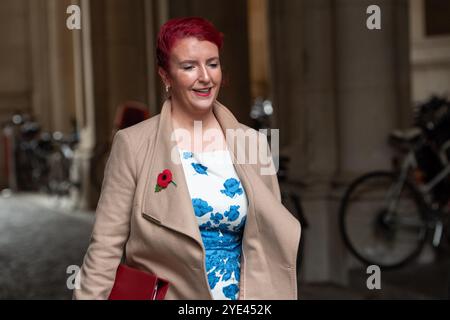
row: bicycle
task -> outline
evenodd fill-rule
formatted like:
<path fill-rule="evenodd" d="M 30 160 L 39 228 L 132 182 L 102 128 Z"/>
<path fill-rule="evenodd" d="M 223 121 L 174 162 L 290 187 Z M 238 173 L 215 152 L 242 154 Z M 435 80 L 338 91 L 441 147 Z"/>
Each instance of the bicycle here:
<path fill-rule="evenodd" d="M 14 140 L 15 140 L 13 153 L 14 155 L 14 161 L 15 175 L 17 179 L 17 184 L 18 190 L 33 191 L 45 191 L 48 184 L 48 173 L 49 169 L 47 159 L 48 155 L 52 149 L 52 145 L 48 134 L 42 133 L 40 124 L 32 120 L 31 116 L 27 114 L 15 114 L 12 119 L 11 123 L 13 123 L 15 128 Z"/>
<path fill-rule="evenodd" d="M 76 121 L 72 120 L 73 132 L 67 135 L 57 131 L 52 133 L 48 132 L 43 132 L 40 124 L 32 119 L 32 115 L 16 113 L 12 117 L 10 121 L 4 125 L 7 130 L 10 148 L 7 150 L 13 154 L 8 175 L 12 176 L 11 183 L 14 190 L 21 191 L 35 191 L 57 196 L 68 195 L 73 188 L 80 189 L 80 183 L 72 178 L 71 171 L 73 168 L 73 161 L 74 151 L 79 141 L 78 133 L 76 129 Z"/>
<path fill-rule="evenodd" d="M 377 171 L 365 174 L 352 182 L 345 193 L 340 206 L 339 215 L 341 235 L 346 246 L 357 259 L 367 265 L 375 264 L 384 269 L 399 268 L 414 260 L 422 251 L 425 244 L 430 240 L 433 247 L 447 255 L 450 238 L 449 218 L 450 214 L 450 140 L 449 128 L 450 120 L 450 102 L 433 97 L 429 103 L 421 106 L 416 122 L 417 128 L 404 132 L 396 131 L 391 134 L 389 140 L 399 150 L 406 154 L 398 167 L 393 171 Z M 443 106 L 447 112 L 441 113 L 439 120 L 429 118 L 429 113 L 433 113 Z"/>
<path fill-rule="evenodd" d="M 81 190 L 81 183 L 78 178 L 74 178 L 73 170 L 75 169 L 74 164 L 75 150 L 79 142 L 79 138 L 74 121 L 73 126 L 74 129 L 71 134 L 67 135 L 57 131 L 52 134 L 53 149 L 47 158 L 49 168 L 48 177 L 48 193 L 60 196 L 66 196 L 73 190 Z"/>

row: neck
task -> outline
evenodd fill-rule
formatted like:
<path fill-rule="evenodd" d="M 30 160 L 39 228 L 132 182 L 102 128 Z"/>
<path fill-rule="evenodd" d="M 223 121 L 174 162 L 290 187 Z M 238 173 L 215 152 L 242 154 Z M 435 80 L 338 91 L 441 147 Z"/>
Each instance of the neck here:
<path fill-rule="evenodd" d="M 190 132 L 194 132 L 194 121 L 201 121 L 203 130 L 214 127 L 216 124 L 216 120 L 213 111 L 213 106 L 203 112 L 199 113 L 193 113 L 183 108 L 176 104 L 173 100 L 171 103 L 172 123 L 174 129 L 182 128 L 187 130 Z"/>
<path fill-rule="evenodd" d="M 193 114 L 173 103 L 171 103 L 172 118 L 172 125 L 175 132 L 179 129 L 188 130 L 190 138 L 176 133 L 176 138 L 178 146 L 181 148 L 195 152 L 202 152 L 205 148 L 221 150 L 225 149 L 225 139 L 221 128 L 213 112 L 213 106 L 204 112 L 199 114 Z M 198 135 L 199 132 L 195 130 L 194 121 L 201 121 L 201 136 Z M 213 137 L 208 135 L 205 139 L 205 132 L 210 129 L 213 129 Z"/>

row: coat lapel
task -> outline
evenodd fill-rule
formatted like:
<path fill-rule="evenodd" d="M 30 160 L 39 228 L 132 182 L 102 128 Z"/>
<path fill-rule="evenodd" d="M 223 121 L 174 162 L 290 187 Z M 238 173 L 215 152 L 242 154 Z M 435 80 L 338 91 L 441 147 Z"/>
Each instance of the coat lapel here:
<path fill-rule="evenodd" d="M 198 225 L 195 216 L 192 204 L 176 142 L 171 139 L 173 129 L 171 117 L 171 105 L 168 99 L 164 104 L 160 116 L 158 129 L 150 157 L 150 169 L 144 197 L 144 217 L 168 228 L 188 236 L 202 245 L 201 237 Z M 157 177 L 165 169 L 172 171 L 172 180 L 178 185 L 169 184 L 168 187 L 159 192 L 155 192 L 155 187 L 157 183 Z"/>

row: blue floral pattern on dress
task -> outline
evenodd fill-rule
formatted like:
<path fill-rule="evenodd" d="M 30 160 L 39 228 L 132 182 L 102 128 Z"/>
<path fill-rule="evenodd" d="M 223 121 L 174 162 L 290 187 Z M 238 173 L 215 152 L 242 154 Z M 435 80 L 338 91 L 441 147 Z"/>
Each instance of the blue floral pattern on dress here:
<path fill-rule="evenodd" d="M 208 281 L 209 285 L 212 289 L 215 288 L 216 284 L 219 282 L 220 278 L 220 277 L 217 276 L 214 270 L 215 270 L 215 268 L 209 272 L 208 275 Z"/>
<path fill-rule="evenodd" d="M 234 178 L 228 178 L 223 185 L 225 189 L 224 190 L 220 190 L 220 192 L 226 195 L 231 198 L 234 198 L 236 194 L 241 195 L 243 192 L 242 188 L 240 188 L 240 182 Z"/>
<path fill-rule="evenodd" d="M 209 206 L 207 202 L 201 199 L 197 198 L 193 199 L 192 198 L 192 202 L 194 209 L 195 214 L 197 217 L 201 217 L 206 214 L 214 210 L 213 209 L 211 206 Z"/>
<path fill-rule="evenodd" d="M 237 300 L 237 295 L 239 291 L 239 287 L 237 285 L 233 284 L 227 286 L 222 289 L 225 296 L 229 298 L 231 300 Z"/>
<path fill-rule="evenodd" d="M 184 152 L 183 153 L 183 157 L 184 159 L 188 159 L 193 157 L 193 153 L 191 152 L 186 152 L 188 151 Z"/>
<path fill-rule="evenodd" d="M 234 205 L 230 207 L 229 211 L 226 211 L 224 214 L 225 217 L 228 217 L 229 222 L 230 221 L 234 221 L 238 219 L 239 215 L 240 214 L 238 210 L 241 207 L 238 205 L 236 206 Z"/>
<path fill-rule="evenodd" d="M 223 219 L 223 215 L 219 213 L 215 213 L 217 214 L 211 214 L 211 218 L 210 218 L 215 224 L 219 224 L 221 219 Z"/>
<path fill-rule="evenodd" d="M 205 270 L 212 297 L 216 299 L 227 299 L 234 300 L 238 299 L 239 289 L 243 234 L 245 227 L 248 203 L 246 196 L 228 153 L 223 151 L 200 153 L 193 153 L 186 150 L 180 150 L 181 159 L 187 183 L 205 252 L 204 258 Z M 223 160 L 227 160 L 223 166 Z"/>
<path fill-rule="evenodd" d="M 195 171 L 200 174 L 207 175 L 207 169 L 208 169 L 207 167 L 202 165 L 202 164 L 197 163 L 193 163 L 191 164 Z"/>
<path fill-rule="evenodd" d="M 239 240 L 242 240 L 242 234 L 239 235 L 237 240 L 236 236 L 231 232 L 219 232 L 216 230 L 203 230 L 201 233 L 203 242 L 206 249 L 206 268 L 210 287 L 213 290 L 219 281 L 229 281 L 233 275 L 236 279 L 240 279 L 240 258 L 242 250 L 241 245 Z M 236 299 L 235 294 L 233 296 L 229 290 L 228 294 L 224 293 L 228 299 Z"/>
<path fill-rule="evenodd" d="M 218 227 L 219 230 L 225 231 L 229 231 L 230 224 L 224 223 L 220 223 Z"/>
<path fill-rule="evenodd" d="M 199 226 L 200 230 L 201 229 L 209 230 L 212 229 L 212 225 L 211 221 L 207 221 L 207 222 Z"/>

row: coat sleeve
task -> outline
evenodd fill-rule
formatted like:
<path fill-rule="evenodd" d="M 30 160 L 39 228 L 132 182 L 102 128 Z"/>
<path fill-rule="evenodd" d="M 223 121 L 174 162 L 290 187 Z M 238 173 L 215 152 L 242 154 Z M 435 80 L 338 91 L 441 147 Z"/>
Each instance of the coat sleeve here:
<path fill-rule="evenodd" d="M 89 246 L 79 273 L 78 286 L 74 291 L 73 299 L 108 299 L 111 290 L 114 283 L 117 268 L 121 261 L 125 244 L 129 236 L 131 211 L 136 185 L 136 168 L 134 157 L 131 151 L 129 138 L 126 132 L 118 131 L 114 138 L 110 155 L 106 165 L 100 198 L 96 209 L 94 226 Z"/>

